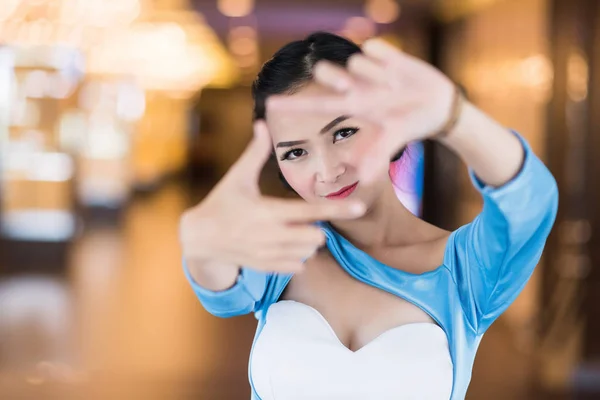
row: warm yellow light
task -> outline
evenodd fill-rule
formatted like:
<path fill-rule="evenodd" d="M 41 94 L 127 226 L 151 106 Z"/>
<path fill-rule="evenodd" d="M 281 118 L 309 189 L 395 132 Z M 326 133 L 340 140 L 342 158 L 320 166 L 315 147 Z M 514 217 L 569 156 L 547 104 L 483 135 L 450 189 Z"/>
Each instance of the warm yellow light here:
<path fill-rule="evenodd" d="M 80 1 L 71 1 L 68 7 L 61 7 L 60 16 L 59 18 L 61 22 L 69 25 L 74 24 L 81 22 L 80 15 L 81 17 L 81 11 L 82 5 Z"/>
<path fill-rule="evenodd" d="M 533 55 L 523 60 L 520 64 L 520 73 L 523 85 L 528 85 L 532 87 L 546 86 L 553 80 L 553 71 L 551 62 L 548 58 L 541 54 L 536 55 Z"/>
<path fill-rule="evenodd" d="M 0 7 L 0 21 L 7 20 L 18 20 L 22 22 L 46 21 L 56 24 L 62 23 L 67 24 L 81 24 L 100 27 L 112 27 L 118 25 L 125 25 L 130 23 L 139 16 L 141 9 L 140 0 L 114 0 L 110 1 L 104 0 L 39 0 L 35 1 L 19 0 L 2 0 L 2 7 Z"/>
<path fill-rule="evenodd" d="M 367 0 L 365 4 L 365 14 L 375 22 L 382 24 L 388 24 L 393 22 L 399 18 L 400 12 L 400 7 L 396 0 Z"/>
<path fill-rule="evenodd" d="M 220 12 L 225 15 L 229 17 L 241 17 L 249 15 L 252 11 L 254 6 L 254 0 L 217 0 L 217 6 Z"/>
<path fill-rule="evenodd" d="M 435 12 L 444 20 L 452 20 L 472 14 L 474 14 L 498 2 L 500 0 L 462 0 L 458 1 L 436 0 L 433 3 Z"/>
<path fill-rule="evenodd" d="M 0 8 L 0 21 L 2 33 L 0 37 L 3 42 L 18 45 L 29 46 L 65 44 L 86 48 L 94 46 L 103 35 L 102 31 L 114 31 L 128 26 L 139 16 L 141 9 L 140 0 L 38 0 L 34 1 L 18 0 L 0 0 L 2 4 Z"/>
<path fill-rule="evenodd" d="M 567 91 L 569 96 L 572 100 L 577 102 L 585 100 L 588 95 L 589 73 L 589 67 L 585 56 L 581 50 L 576 49 L 571 52 L 568 60 L 567 71 Z"/>
<path fill-rule="evenodd" d="M 237 79 L 239 73 L 237 65 L 200 14 L 186 8 L 152 10 L 148 7 L 151 0 L 0 0 L 0 41 L 12 46 L 27 48 L 54 48 L 59 45 L 75 48 L 84 55 L 86 63 L 80 67 L 88 74 L 123 74 L 136 77 L 144 88 L 150 90 L 172 90 L 191 93 L 206 85 L 229 86 Z M 256 31 L 250 27 L 239 27 L 232 30 L 230 42 L 235 52 L 242 55 L 257 52 Z M 51 62 L 52 55 L 36 58 L 31 56 L 22 62 L 35 64 Z M 238 13 L 240 4 L 251 9 L 254 1 L 236 2 Z M 66 85 L 58 85 L 57 96 L 68 92 Z M 143 18 L 138 22 L 133 22 L 141 13 L 143 7 Z M 170 3 L 184 3 L 188 0 L 177 0 Z"/>
<path fill-rule="evenodd" d="M 236 72 L 229 65 L 230 59 L 225 50 L 215 45 L 215 39 L 201 29 L 189 30 L 176 23 L 155 23 L 136 23 L 121 34 L 111 38 L 99 48 L 94 48 L 88 58 L 88 72 L 100 74 L 130 74 L 136 77 L 139 84 L 146 90 L 185 92 L 190 93 L 214 81 L 229 82 Z"/>
<path fill-rule="evenodd" d="M 476 96 L 493 96 L 502 97 L 521 93 L 537 103 L 545 103 L 550 99 L 554 75 L 552 63 L 545 54 L 533 54 L 524 58 L 506 58 L 498 60 L 488 60 L 474 59 L 465 66 L 460 80 L 464 83 L 468 90 Z M 587 72 L 581 70 L 581 60 L 575 59 L 573 70 L 580 70 L 575 76 L 587 76 Z M 577 83 L 581 89 L 581 80 L 574 79 Z M 571 96 L 577 98 L 582 96 L 580 90 L 579 95 Z"/>
<path fill-rule="evenodd" d="M 258 50 L 257 41 L 247 37 L 242 37 L 232 40 L 230 44 L 230 49 L 232 53 L 236 55 L 243 56 L 250 54 L 256 53 Z"/>
<path fill-rule="evenodd" d="M 250 26 L 237 26 L 230 29 L 229 36 L 231 39 L 240 38 L 250 38 L 255 39 L 257 38 L 257 34 L 256 29 Z"/>
<path fill-rule="evenodd" d="M 239 56 L 236 59 L 237 63 L 240 68 L 249 69 L 257 67 L 259 62 L 258 57 L 256 53 L 251 53 L 251 54 Z"/>
<path fill-rule="evenodd" d="M 7 20 L 15 11 L 20 2 L 20 0 L 2 0 L 2 5 L 0 8 L 0 21 Z"/>

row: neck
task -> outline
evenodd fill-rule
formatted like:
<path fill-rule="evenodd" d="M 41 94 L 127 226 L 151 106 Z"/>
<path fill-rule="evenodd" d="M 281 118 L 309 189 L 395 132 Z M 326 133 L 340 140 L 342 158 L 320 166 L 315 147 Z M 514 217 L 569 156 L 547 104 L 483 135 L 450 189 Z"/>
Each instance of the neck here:
<path fill-rule="evenodd" d="M 358 247 L 363 249 L 385 247 L 406 246 L 432 239 L 432 232 L 440 233 L 441 231 L 412 214 L 399 200 L 391 183 L 389 184 L 379 198 L 367 211 L 363 217 L 353 220 L 341 220 L 331 221 L 331 225 L 342 235 Z"/>

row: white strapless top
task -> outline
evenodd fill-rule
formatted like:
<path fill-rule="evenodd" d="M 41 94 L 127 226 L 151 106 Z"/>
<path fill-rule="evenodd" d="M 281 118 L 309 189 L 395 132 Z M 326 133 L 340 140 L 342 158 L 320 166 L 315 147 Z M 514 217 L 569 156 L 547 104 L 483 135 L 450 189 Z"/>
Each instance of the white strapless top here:
<path fill-rule="evenodd" d="M 315 309 L 303 303 L 286 300 L 275 303 L 269 307 L 265 325 L 255 341 L 250 362 L 250 373 L 254 387 L 261 400 L 330 399 L 359 399 L 448 400 L 452 394 L 453 370 L 446 333 L 434 323 L 414 323 L 390 329 L 356 351 L 349 350 L 338 338 L 326 319 Z"/>

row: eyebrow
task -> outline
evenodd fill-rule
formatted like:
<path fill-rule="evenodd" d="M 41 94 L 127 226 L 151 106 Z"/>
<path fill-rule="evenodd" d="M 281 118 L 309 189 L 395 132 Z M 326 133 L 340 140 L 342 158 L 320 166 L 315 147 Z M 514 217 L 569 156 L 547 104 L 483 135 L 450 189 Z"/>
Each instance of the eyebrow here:
<path fill-rule="evenodd" d="M 327 124 L 320 130 L 320 134 L 323 134 L 329 131 L 336 126 L 342 122 L 352 117 L 347 115 L 343 115 L 336 118 Z M 290 147 L 302 144 L 307 143 L 307 140 L 300 140 L 296 141 L 279 142 L 276 146 L 276 148 Z"/>
<path fill-rule="evenodd" d="M 321 129 L 320 134 L 323 134 L 327 132 L 342 122 L 350 118 L 351 117 L 347 115 L 343 115 L 336 118 L 326 125 Z"/>

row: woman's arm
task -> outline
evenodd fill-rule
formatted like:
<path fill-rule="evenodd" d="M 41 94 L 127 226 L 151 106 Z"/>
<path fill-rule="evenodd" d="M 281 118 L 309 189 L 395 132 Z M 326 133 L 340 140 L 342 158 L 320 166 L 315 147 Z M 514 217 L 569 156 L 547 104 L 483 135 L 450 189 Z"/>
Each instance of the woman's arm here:
<path fill-rule="evenodd" d="M 482 182 L 493 187 L 499 187 L 506 183 L 516 176 L 523 164 L 525 154 L 522 145 L 517 137 L 470 103 L 465 102 L 457 126 L 439 141 L 450 148 L 461 157 L 464 162 L 468 165 Z"/>
<path fill-rule="evenodd" d="M 498 149 L 496 155 L 486 141 L 481 139 L 487 132 L 480 134 L 473 130 L 476 123 L 467 128 L 466 125 L 454 139 L 452 145 L 470 166 L 469 170 L 473 185 L 483 197 L 483 208 L 480 214 L 470 223 L 453 232 L 446 247 L 445 262 L 452 272 L 457 285 L 463 308 L 474 330 L 482 334 L 498 316 L 515 300 L 530 278 L 540 258 L 548 235 L 554 223 L 558 205 L 558 193 L 556 183 L 551 173 L 533 152 L 527 142 L 516 133 L 488 128 L 492 133 L 490 143 L 495 143 Z M 482 141 L 481 148 L 471 147 L 468 138 L 464 143 L 462 138 L 472 137 L 474 142 Z M 512 135 L 519 147 L 513 149 L 509 139 Z M 483 175 L 486 183 L 477 174 Z M 486 125 L 482 120 L 481 129 Z"/>
<path fill-rule="evenodd" d="M 240 271 L 240 267 L 233 264 L 226 264 L 218 262 L 202 261 L 195 260 L 187 263 L 186 264 L 187 271 L 191 280 L 197 284 L 207 289 L 214 291 L 222 291 L 232 287 L 235 283 Z M 219 271 L 219 273 L 215 273 L 215 271 Z"/>
<path fill-rule="evenodd" d="M 274 273 L 287 274 L 302 270 L 305 259 L 316 251 L 326 240 L 319 227 L 313 226 L 313 221 L 360 217 L 365 212 L 363 204 L 352 202 L 342 202 L 334 204 L 309 204 L 302 200 L 288 200 L 268 198 L 261 195 L 258 184 L 260 173 L 272 150 L 272 141 L 263 121 L 255 124 L 255 137 L 241 157 L 203 201 L 185 212 L 180 221 L 180 239 L 184 262 L 184 272 L 199 299 L 208 311 L 219 316 L 231 316 L 252 312 L 264 297 Z"/>
<path fill-rule="evenodd" d="M 183 263 L 184 273 L 196 296 L 207 311 L 213 315 L 224 318 L 241 315 L 256 311 L 257 305 L 262 302 L 271 280 L 271 274 L 264 272 L 243 268 L 234 267 L 230 265 L 209 263 L 210 264 L 187 263 L 184 259 Z"/>

